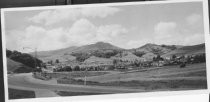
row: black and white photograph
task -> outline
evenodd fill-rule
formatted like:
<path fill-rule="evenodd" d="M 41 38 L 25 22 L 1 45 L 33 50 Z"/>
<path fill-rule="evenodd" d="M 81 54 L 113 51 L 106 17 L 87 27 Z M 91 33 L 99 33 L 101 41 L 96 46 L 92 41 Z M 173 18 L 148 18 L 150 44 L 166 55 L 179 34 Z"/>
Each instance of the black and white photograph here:
<path fill-rule="evenodd" d="M 27 99 L 57 97 L 64 97 L 102 95 L 131 93 L 165 92 L 195 90 L 207 90 L 206 52 L 205 43 L 205 31 L 203 1 L 191 1 L 187 1 L 154 3 L 127 3 L 109 4 L 73 5 L 52 7 L 3 9 L 1 13 L 3 36 L 3 49 L 5 62 L 4 73 L 7 87 L 6 92 L 9 100 Z"/>

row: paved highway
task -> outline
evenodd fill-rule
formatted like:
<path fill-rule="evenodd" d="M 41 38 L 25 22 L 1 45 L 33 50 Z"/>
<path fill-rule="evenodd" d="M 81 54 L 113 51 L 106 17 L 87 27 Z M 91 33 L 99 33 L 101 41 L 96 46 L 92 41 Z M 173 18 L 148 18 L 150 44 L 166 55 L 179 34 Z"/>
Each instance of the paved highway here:
<path fill-rule="evenodd" d="M 111 87 L 93 86 L 75 85 L 69 85 L 57 84 L 53 83 L 51 84 L 47 82 L 41 81 L 40 81 L 37 79 L 32 78 L 32 74 L 31 73 L 29 74 L 25 74 L 9 75 L 8 80 L 8 84 L 9 88 L 21 89 L 28 90 L 32 90 L 40 93 L 42 89 L 43 90 L 47 90 L 53 92 L 57 90 L 58 91 L 63 91 L 80 92 L 97 93 L 123 93 L 136 92 L 140 92 L 144 90 L 137 89 L 139 90 L 133 89 L 117 88 Z M 48 97 L 50 96 L 45 96 Z M 42 91 L 43 92 L 45 91 Z"/>

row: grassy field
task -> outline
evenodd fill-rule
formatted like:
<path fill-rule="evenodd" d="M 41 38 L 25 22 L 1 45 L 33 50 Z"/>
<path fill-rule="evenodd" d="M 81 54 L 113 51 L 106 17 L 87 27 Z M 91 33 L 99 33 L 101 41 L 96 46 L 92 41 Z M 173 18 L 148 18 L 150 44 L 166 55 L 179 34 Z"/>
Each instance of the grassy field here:
<path fill-rule="evenodd" d="M 9 88 L 9 99 L 16 99 L 29 98 L 35 98 L 35 92 L 33 91 L 20 90 L 14 89 Z"/>
<path fill-rule="evenodd" d="M 207 72 L 206 71 L 206 65 L 205 63 L 201 63 L 199 64 L 194 64 L 188 65 L 184 68 L 179 68 L 179 66 L 165 66 L 158 68 L 150 68 L 147 70 L 140 71 L 142 70 L 126 73 L 121 73 L 105 75 L 89 77 L 86 79 L 89 81 L 100 82 L 105 83 L 103 82 L 107 82 L 120 81 L 118 80 L 125 81 L 138 80 L 142 80 L 146 78 L 161 78 L 163 76 L 175 76 L 173 75 L 182 76 L 183 74 L 196 73 L 201 71 L 205 71 L 203 73 Z M 205 77 L 205 75 L 202 76 Z M 153 70 L 150 70 L 151 69 Z"/>
<path fill-rule="evenodd" d="M 126 72 L 122 73 L 106 74 L 104 75 L 87 77 L 87 85 L 98 86 L 120 87 L 122 87 L 136 89 L 142 89 L 146 91 L 167 90 L 175 90 L 202 89 L 206 89 L 207 87 L 206 72 L 206 65 L 205 63 L 201 63 L 199 64 L 195 64 L 189 65 L 188 64 L 186 68 L 179 68 L 179 66 L 166 66 L 158 68 L 153 68 L 146 70 L 126 73 Z M 67 84 L 75 84 L 84 85 L 84 78 L 69 79 L 67 78 L 65 79 L 60 79 L 59 78 L 58 83 Z"/>
<path fill-rule="evenodd" d="M 196 72 L 192 72 L 183 74 L 179 74 L 171 75 L 161 76 L 161 78 L 165 78 L 176 77 L 206 77 L 206 71 L 198 71 Z"/>
<path fill-rule="evenodd" d="M 105 86 L 118 87 L 122 87 L 134 89 L 142 89 L 146 91 L 159 90 L 171 90 L 188 89 L 206 89 L 207 87 L 207 81 L 205 80 L 190 80 L 183 79 L 179 80 L 159 80 L 141 81 L 136 80 L 126 81 L 118 81 L 102 83 L 98 82 L 88 81 L 86 83 L 87 85 L 98 86 Z M 84 85 L 84 81 L 82 80 L 70 80 L 72 81 L 62 80 L 64 81 L 60 81 L 57 83 L 68 84 L 73 84 Z"/>

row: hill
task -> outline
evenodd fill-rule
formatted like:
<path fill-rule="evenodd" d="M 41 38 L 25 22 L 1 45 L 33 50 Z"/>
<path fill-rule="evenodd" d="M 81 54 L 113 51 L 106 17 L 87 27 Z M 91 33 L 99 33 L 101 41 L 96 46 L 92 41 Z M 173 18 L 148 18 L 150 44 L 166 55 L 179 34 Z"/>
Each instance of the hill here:
<path fill-rule="evenodd" d="M 204 43 L 202 44 L 195 45 L 189 46 L 185 46 L 174 50 L 170 52 L 163 55 L 162 56 L 162 57 L 166 57 L 174 55 L 179 55 L 177 56 L 182 55 L 187 55 L 198 54 L 205 53 L 205 44 Z"/>
<path fill-rule="evenodd" d="M 123 49 L 113 45 L 109 44 L 111 43 L 100 42 L 96 42 L 98 43 L 87 45 L 86 45 L 79 47 L 73 51 L 76 52 L 83 52 L 84 53 L 97 51 L 101 51 L 104 50 L 102 51 L 107 50 L 121 50 Z"/>
<path fill-rule="evenodd" d="M 37 52 L 38 58 L 42 60 L 43 62 L 47 62 L 53 60 L 51 61 L 55 61 L 57 59 L 61 62 L 65 62 L 66 60 L 75 59 L 75 57 L 70 55 L 69 53 L 73 52 L 74 50 L 78 48 L 79 47 L 74 46 L 72 47 L 71 47 L 55 50 L 47 51 L 43 51 Z M 35 53 L 33 52 L 34 53 L 29 53 L 32 55 Z"/>
<path fill-rule="evenodd" d="M 161 45 L 153 44 L 149 43 L 137 48 L 131 49 L 126 49 L 120 48 L 109 43 L 102 42 L 98 42 L 94 44 L 93 44 L 76 47 L 76 46 L 66 48 L 62 49 L 54 50 L 50 51 L 46 51 L 38 52 L 38 54 L 39 58 L 45 62 L 50 61 L 50 60 L 54 61 L 57 59 L 61 62 L 66 62 L 71 61 L 76 59 L 78 61 L 82 62 L 92 56 L 100 57 L 105 58 L 110 58 L 117 55 L 121 52 L 127 51 L 139 57 L 147 60 L 151 60 L 158 55 L 160 55 L 163 57 L 170 56 L 174 54 L 180 55 L 187 54 L 192 54 L 201 53 L 205 52 L 205 48 L 204 44 L 195 45 L 191 46 L 171 45 Z"/>
<path fill-rule="evenodd" d="M 32 68 L 27 66 L 21 63 L 15 61 L 9 58 L 7 58 L 7 71 L 10 72 L 18 73 L 25 72 L 30 72 L 34 69 Z"/>
<path fill-rule="evenodd" d="M 71 47 L 66 48 L 55 50 L 45 51 L 41 51 L 37 52 L 38 56 L 41 57 L 46 57 L 54 55 L 61 55 L 71 52 L 79 47 L 73 46 Z M 34 53 L 29 53 L 32 55 L 35 53 L 33 52 Z"/>
<path fill-rule="evenodd" d="M 149 43 L 147 44 L 146 44 L 138 48 L 132 49 L 130 51 L 137 56 L 141 57 L 147 60 L 151 60 L 158 55 L 163 55 L 168 53 L 179 48 L 183 47 L 184 46 L 176 45 L 160 45 Z"/>
<path fill-rule="evenodd" d="M 128 51 L 124 51 L 120 53 L 119 53 L 116 55 L 112 57 L 111 58 L 111 59 L 115 59 L 125 61 L 134 61 L 139 60 L 137 61 L 142 61 L 145 59 L 140 57 L 139 57 L 132 53 Z"/>
<path fill-rule="evenodd" d="M 171 45 L 160 45 L 148 43 L 149 44 L 146 44 L 138 48 L 134 49 L 136 52 L 153 53 L 152 54 L 158 55 L 162 55 L 167 53 L 175 49 L 177 49 L 177 46 L 173 45 L 169 46 Z"/>
<path fill-rule="evenodd" d="M 83 56 L 82 57 L 84 56 L 88 58 L 93 55 L 99 57 L 105 57 L 107 54 L 107 56 L 111 55 L 117 51 L 122 50 L 122 48 L 117 47 L 108 43 L 100 42 L 96 42 L 98 43 L 87 45 L 86 45 L 78 47 L 75 46 L 62 49 L 55 50 L 49 51 L 45 51 L 37 52 L 37 54 L 41 60 L 45 61 L 43 62 L 51 61 L 49 60 L 56 61 L 54 60 L 58 59 L 62 62 L 69 60 L 74 60 L 76 56 L 76 58 Z M 83 61 L 87 58 L 83 59 L 81 60 Z M 32 52 L 31 54 L 33 54 Z"/>
<path fill-rule="evenodd" d="M 26 53 L 22 53 L 14 50 L 15 51 L 8 50 L 7 48 L 6 53 L 7 58 L 9 58 L 13 60 L 14 61 L 21 63 L 25 65 L 33 68 L 38 67 L 40 67 L 42 63 L 42 61 L 41 60 L 37 58 L 32 56 L 32 55 Z"/>

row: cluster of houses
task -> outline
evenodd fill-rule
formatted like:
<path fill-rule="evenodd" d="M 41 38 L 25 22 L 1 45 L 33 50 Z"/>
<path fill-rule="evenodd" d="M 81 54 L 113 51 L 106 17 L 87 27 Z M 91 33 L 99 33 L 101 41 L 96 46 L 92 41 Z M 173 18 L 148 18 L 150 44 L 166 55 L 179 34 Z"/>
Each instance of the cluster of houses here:
<path fill-rule="evenodd" d="M 117 55 L 110 58 L 104 58 L 93 56 L 90 57 L 83 62 L 80 62 L 75 59 L 73 60 L 69 60 L 65 62 L 61 62 L 53 65 L 51 64 L 46 64 L 46 68 L 42 70 L 45 71 L 52 72 L 66 67 L 71 68 L 72 72 L 74 70 L 108 70 L 113 69 L 111 70 L 118 69 L 122 69 L 136 67 L 140 68 L 145 67 L 152 67 L 150 66 L 160 67 L 165 65 L 178 64 L 180 63 L 178 62 L 187 62 L 187 60 L 192 60 L 192 62 L 194 58 L 193 54 L 192 56 L 175 56 L 165 57 L 164 59 L 160 60 L 152 60 L 152 59 L 157 56 L 150 56 L 149 60 L 143 57 L 139 57 L 130 52 L 124 52 L 117 54 Z"/>

